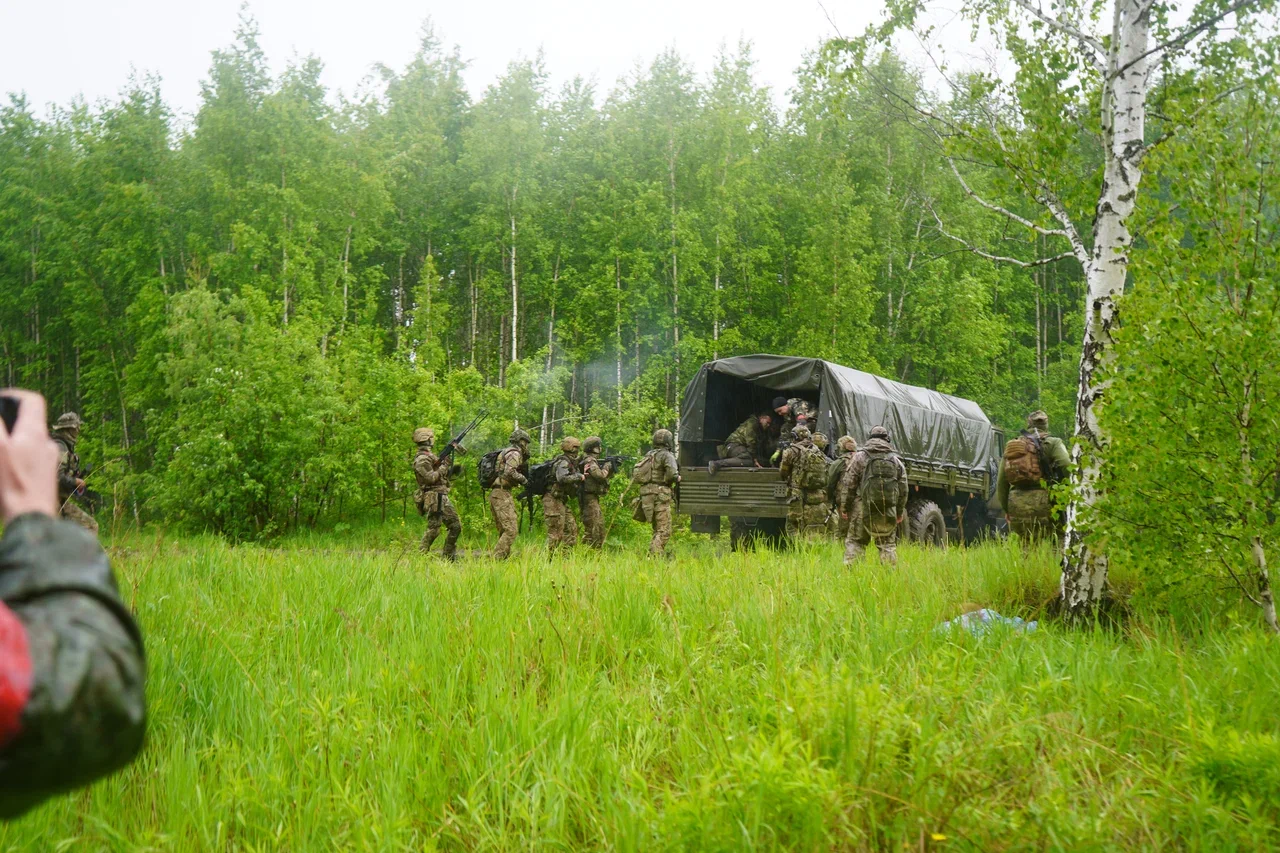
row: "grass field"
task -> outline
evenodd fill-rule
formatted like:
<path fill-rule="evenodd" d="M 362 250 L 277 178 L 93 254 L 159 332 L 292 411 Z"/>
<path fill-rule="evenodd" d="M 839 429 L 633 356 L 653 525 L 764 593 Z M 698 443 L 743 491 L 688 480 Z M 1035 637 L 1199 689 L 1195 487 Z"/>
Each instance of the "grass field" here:
<path fill-rule="evenodd" d="M 791 553 L 725 554 L 709 541 L 679 538 L 674 561 L 650 561 L 631 548 L 548 561 L 531 536 L 511 563 L 427 561 L 399 545 L 417 531 L 395 525 L 380 548 L 371 534 L 263 548 L 199 539 L 127 538 L 112 545 L 124 595 L 139 612 L 150 654 L 150 742 L 143 757 L 125 773 L 0 828 L 0 850 L 232 850 L 613 849 L 1052 849 L 1146 848 L 1255 849 L 1280 844 L 1279 662 L 1276 645 L 1251 624 L 1194 628 L 1137 612 L 1122 630 L 1068 631 L 1050 624 L 1029 635 L 1000 631 L 982 638 L 938 636 L 933 627 L 968 601 L 1031 617 L 1057 583 L 1050 557 L 1000 546 L 932 552 L 905 548 L 896 571 L 867 562 L 846 570 L 835 545 Z"/>

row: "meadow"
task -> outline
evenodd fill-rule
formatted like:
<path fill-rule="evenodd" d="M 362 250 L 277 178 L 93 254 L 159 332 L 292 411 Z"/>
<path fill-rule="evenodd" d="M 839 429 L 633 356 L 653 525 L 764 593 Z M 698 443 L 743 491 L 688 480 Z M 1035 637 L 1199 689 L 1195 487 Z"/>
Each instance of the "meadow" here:
<path fill-rule="evenodd" d="M 916 849 L 1256 849 L 1280 844 L 1279 664 L 1275 644 L 1252 622 L 1204 622 L 1133 610 L 1119 627 L 1075 629 L 1044 622 L 1033 633 L 941 634 L 934 628 L 970 602 L 1033 619 L 1056 587 L 1052 556 L 1001 544 L 940 552 L 904 547 L 896 570 L 867 561 L 845 569 L 835 543 L 787 552 L 728 553 L 726 543 L 678 535 L 673 560 L 647 559 L 636 542 L 550 561 L 528 533 L 512 562 L 475 559 L 455 564 L 419 556 L 411 546 L 417 528 L 396 526 L 260 547 L 156 534 L 118 537 L 110 544 L 124 596 L 140 614 L 149 654 L 150 738 L 142 758 L 125 772 L 0 828 L 0 850 L 101 850 Z"/>

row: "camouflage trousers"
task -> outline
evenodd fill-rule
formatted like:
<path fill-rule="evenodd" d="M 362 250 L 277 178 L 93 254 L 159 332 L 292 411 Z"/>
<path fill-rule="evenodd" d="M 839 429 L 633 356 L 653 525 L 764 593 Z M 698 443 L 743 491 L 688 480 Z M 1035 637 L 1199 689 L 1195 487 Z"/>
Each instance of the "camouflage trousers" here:
<path fill-rule="evenodd" d="M 1038 488 L 1021 489 L 1013 488 L 1009 490 L 1007 513 L 1011 532 L 1018 536 L 1025 549 L 1040 541 L 1050 541 L 1057 540 L 1060 547 L 1061 534 L 1053 516 L 1051 496 L 1047 490 Z"/>
<path fill-rule="evenodd" d="M 653 531 L 649 549 L 650 554 L 665 553 L 665 547 L 672 534 L 672 521 L 671 514 L 672 490 L 668 487 L 656 487 L 656 491 L 642 492 L 637 501 L 635 519 L 651 524 Z"/>
<path fill-rule="evenodd" d="M 849 527 L 845 542 L 844 564 L 849 565 L 861 559 L 868 545 L 874 544 L 880 564 L 897 565 L 896 543 L 898 526 L 896 516 L 869 511 L 865 511 L 860 507 L 851 514 Z"/>
<path fill-rule="evenodd" d="M 581 511 L 584 530 L 584 541 L 590 546 L 596 549 L 602 548 L 605 536 L 605 528 L 604 515 L 601 503 L 602 495 L 592 494 L 584 494 L 581 499 Z"/>
<path fill-rule="evenodd" d="M 577 544 L 578 534 L 576 520 L 573 513 L 571 504 L 548 491 L 543 497 L 542 502 L 547 534 L 548 551 L 554 554 L 560 547 L 571 548 Z"/>
<path fill-rule="evenodd" d="M 745 445 L 734 443 L 724 445 L 720 452 L 724 454 L 717 463 L 718 468 L 742 467 L 751 468 L 755 466 L 754 456 L 750 448 Z"/>
<path fill-rule="evenodd" d="M 519 529 L 519 515 L 510 489 L 494 488 L 488 493 L 488 502 L 499 536 L 493 555 L 496 559 L 505 560 L 509 557 Z"/>
<path fill-rule="evenodd" d="M 851 523 L 857 510 L 849 510 L 848 512 L 840 511 L 833 513 L 833 519 L 835 526 L 835 534 L 837 541 L 842 542 L 846 541 Z M 846 494 L 837 494 L 836 507 L 842 507 L 846 505 Z"/>
<path fill-rule="evenodd" d="M 93 516 L 76 504 L 74 498 L 68 498 L 63 501 L 60 512 L 60 517 L 74 522 L 83 528 L 96 535 L 99 530 L 99 525 Z"/>
<path fill-rule="evenodd" d="M 786 535 L 792 539 L 817 539 L 826 535 L 829 510 L 826 500 L 815 503 L 806 503 L 800 498 L 789 504 L 786 525 Z"/>
<path fill-rule="evenodd" d="M 438 537 L 442 526 L 448 531 L 442 551 L 444 557 L 451 559 L 456 556 L 456 544 L 462 529 L 458 513 L 447 495 L 442 493 L 429 493 L 424 496 L 428 525 L 420 544 L 420 551 L 425 554 L 429 552 L 434 542 Z"/>

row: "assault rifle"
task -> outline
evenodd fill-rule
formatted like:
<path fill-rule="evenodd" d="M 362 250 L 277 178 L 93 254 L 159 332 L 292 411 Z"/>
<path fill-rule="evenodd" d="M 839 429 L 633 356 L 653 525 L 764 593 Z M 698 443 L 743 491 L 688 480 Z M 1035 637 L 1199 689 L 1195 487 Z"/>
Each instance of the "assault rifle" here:
<path fill-rule="evenodd" d="M 438 464 L 443 464 L 453 455 L 454 451 L 460 447 L 462 442 L 469 433 L 487 418 L 487 412 L 482 411 L 456 436 L 444 447 L 438 457 Z"/>

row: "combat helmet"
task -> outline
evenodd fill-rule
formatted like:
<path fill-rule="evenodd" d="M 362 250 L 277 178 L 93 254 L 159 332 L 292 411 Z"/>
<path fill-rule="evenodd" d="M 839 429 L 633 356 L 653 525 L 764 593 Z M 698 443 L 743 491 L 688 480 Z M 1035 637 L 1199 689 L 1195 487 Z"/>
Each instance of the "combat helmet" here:
<path fill-rule="evenodd" d="M 430 445 L 434 444 L 435 438 L 434 430 L 428 427 L 420 427 L 414 430 L 412 437 L 415 444 L 420 445 Z"/>
<path fill-rule="evenodd" d="M 816 432 L 812 434 L 812 440 L 815 446 L 825 451 L 829 444 L 829 440 L 825 434 L 820 432 Z"/>
<path fill-rule="evenodd" d="M 870 438 L 879 438 L 888 441 L 890 437 L 888 430 L 882 426 L 874 426 L 870 432 Z"/>
<path fill-rule="evenodd" d="M 801 442 L 811 440 L 812 434 L 808 427 L 800 425 L 792 429 L 792 437 L 794 441 Z"/>
<path fill-rule="evenodd" d="M 1028 427 L 1039 429 L 1048 429 L 1048 414 L 1042 410 L 1038 410 L 1028 415 L 1027 421 Z"/>
<path fill-rule="evenodd" d="M 602 451 L 603 446 L 601 437 L 596 436 L 588 436 L 583 442 L 583 448 L 584 452 L 589 454 Z"/>
<path fill-rule="evenodd" d="M 53 427 L 53 431 L 79 431 L 82 425 L 82 421 L 79 415 L 74 412 L 66 412 L 59 416 Z"/>
<path fill-rule="evenodd" d="M 855 452 L 857 449 L 857 444 L 855 439 L 849 435 L 844 435 L 839 438 L 837 442 L 838 449 L 842 452 Z"/>
<path fill-rule="evenodd" d="M 664 428 L 660 428 L 653 433 L 652 440 L 653 447 L 660 447 L 671 448 L 673 444 L 673 436 L 670 430 Z"/>
<path fill-rule="evenodd" d="M 570 454 L 575 454 L 581 449 L 581 442 L 577 437 L 571 436 L 566 436 L 561 440 L 560 448 L 563 453 Z"/>
<path fill-rule="evenodd" d="M 511 434 L 509 440 L 511 444 L 516 445 L 521 444 L 528 445 L 531 441 L 531 436 L 523 429 L 517 427 Z"/>

